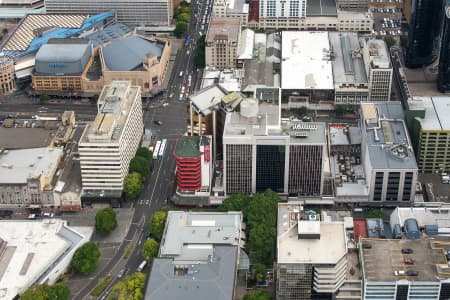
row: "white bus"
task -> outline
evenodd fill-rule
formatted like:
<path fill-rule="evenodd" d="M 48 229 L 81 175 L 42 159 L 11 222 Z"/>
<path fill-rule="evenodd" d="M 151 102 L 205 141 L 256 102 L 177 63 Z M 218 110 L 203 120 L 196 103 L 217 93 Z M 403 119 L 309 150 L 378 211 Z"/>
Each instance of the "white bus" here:
<path fill-rule="evenodd" d="M 162 159 L 163 156 L 165 151 L 167 140 L 168 139 L 163 139 L 161 143 L 161 144 L 158 155 L 158 159 Z"/>
<path fill-rule="evenodd" d="M 145 260 L 143 261 L 142 262 L 137 269 L 137 272 L 142 272 L 142 271 L 145 267 L 147 265 L 147 261 Z"/>
<path fill-rule="evenodd" d="M 155 146 L 154 148 L 153 155 L 153 159 L 157 159 L 158 157 L 159 150 L 161 145 L 161 141 L 157 141 Z"/>

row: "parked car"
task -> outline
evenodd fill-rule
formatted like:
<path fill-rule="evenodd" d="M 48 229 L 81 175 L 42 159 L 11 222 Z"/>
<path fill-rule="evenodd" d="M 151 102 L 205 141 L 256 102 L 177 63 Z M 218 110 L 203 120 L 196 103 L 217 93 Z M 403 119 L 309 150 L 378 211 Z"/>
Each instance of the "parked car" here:
<path fill-rule="evenodd" d="M 154 123 L 158 125 L 162 125 L 163 124 L 162 121 L 158 120 L 155 120 Z"/>
<path fill-rule="evenodd" d="M 405 271 L 401 270 L 396 270 L 395 272 L 394 270 L 394 275 L 397 276 L 404 276 L 405 275 Z"/>
<path fill-rule="evenodd" d="M 405 257 L 404 260 L 404 264 L 409 265 L 413 265 L 415 264 L 415 260 L 411 259 L 413 258 Z"/>
<path fill-rule="evenodd" d="M 401 253 L 404 254 L 412 254 L 413 252 L 413 250 L 409 248 L 403 248 L 402 250 L 401 248 Z"/>
<path fill-rule="evenodd" d="M 121 269 L 118 274 L 117 277 L 118 278 L 120 279 L 121 278 L 124 276 L 126 270 L 125 269 Z"/>
<path fill-rule="evenodd" d="M 406 275 L 409 276 L 418 276 L 418 272 L 413 270 L 408 270 L 407 272 L 406 270 Z"/>

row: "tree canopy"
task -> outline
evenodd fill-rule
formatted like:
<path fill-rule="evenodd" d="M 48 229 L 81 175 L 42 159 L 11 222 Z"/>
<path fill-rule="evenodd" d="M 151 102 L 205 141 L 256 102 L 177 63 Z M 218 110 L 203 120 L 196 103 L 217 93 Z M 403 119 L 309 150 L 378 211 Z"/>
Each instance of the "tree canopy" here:
<path fill-rule="evenodd" d="M 194 63 L 196 67 L 201 68 L 205 67 L 205 35 L 199 37 L 196 42 L 196 46 L 194 56 Z"/>
<path fill-rule="evenodd" d="M 176 24 L 176 27 L 174 31 L 174 35 L 177 37 L 181 37 L 183 34 L 187 32 L 188 28 L 188 23 L 182 21 L 178 21 Z"/>
<path fill-rule="evenodd" d="M 77 272 L 85 275 L 92 273 L 96 270 L 101 253 L 97 244 L 92 242 L 88 242 L 76 250 L 72 259 L 71 263 L 71 267 Z"/>
<path fill-rule="evenodd" d="M 144 295 L 144 290 L 146 279 L 146 274 L 139 272 L 127 276 L 113 286 L 112 290 L 110 294 L 106 300 L 139 300 L 143 299 Z"/>
<path fill-rule="evenodd" d="M 154 238 L 158 241 L 160 241 L 162 237 L 164 229 L 167 216 L 167 211 L 163 210 L 161 210 L 155 212 L 152 217 L 149 229 L 149 231 Z"/>
<path fill-rule="evenodd" d="M 137 151 L 135 155 L 135 157 L 139 156 L 144 158 L 150 163 L 152 161 L 153 157 L 153 152 L 148 149 L 144 147 L 140 147 Z"/>
<path fill-rule="evenodd" d="M 117 227 L 116 212 L 111 208 L 106 208 L 101 210 L 96 214 L 95 219 L 95 227 L 96 231 L 104 235 L 108 234 Z"/>
<path fill-rule="evenodd" d="M 242 211 L 247 224 L 248 240 L 246 247 L 249 252 L 252 263 L 260 263 L 269 266 L 273 263 L 276 238 L 276 228 L 277 206 L 280 199 L 277 193 L 267 189 L 264 193 L 257 193 L 252 196 L 248 196 L 241 194 L 232 195 L 223 201 L 219 208 L 222 211 Z"/>
<path fill-rule="evenodd" d="M 136 172 L 131 172 L 133 173 L 128 174 L 125 179 L 124 182 L 124 189 L 125 195 L 127 200 L 129 200 L 137 198 L 140 193 L 142 189 L 142 178 L 140 174 Z"/>
<path fill-rule="evenodd" d="M 244 296 L 243 300 L 270 300 L 274 299 L 273 295 L 269 292 L 264 290 L 252 290 Z"/>
<path fill-rule="evenodd" d="M 136 156 L 131 160 L 129 168 L 129 173 L 131 173 L 136 172 L 140 174 L 142 179 L 143 179 L 147 178 L 150 172 L 150 165 L 148 160 L 142 156 Z"/>
<path fill-rule="evenodd" d="M 152 239 L 147 239 L 144 244 L 142 250 L 142 255 L 147 262 L 151 263 L 156 256 L 157 256 L 159 248 L 159 244 L 156 240 Z"/>
<path fill-rule="evenodd" d="M 59 282 L 54 285 L 50 286 L 45 284 L 33 286 L 27 289 L 20 297 L 21 300 L 65 300 L 69 299 L 70 295 L 70 290 L 68 286 L 63 282 Z"/>

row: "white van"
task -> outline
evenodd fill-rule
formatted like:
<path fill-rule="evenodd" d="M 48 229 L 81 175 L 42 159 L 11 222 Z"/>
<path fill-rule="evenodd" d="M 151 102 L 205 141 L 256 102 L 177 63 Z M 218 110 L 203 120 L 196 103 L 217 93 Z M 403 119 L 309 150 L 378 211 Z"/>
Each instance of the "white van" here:
<path fill-rule="evenodd" d="M 143 261 L 142 262 L 139 266 L 138 265 L 137 272 L 142 272 L 142 271 L 145 267 L 147 265 L 147 261 L 145 260 Z"/>

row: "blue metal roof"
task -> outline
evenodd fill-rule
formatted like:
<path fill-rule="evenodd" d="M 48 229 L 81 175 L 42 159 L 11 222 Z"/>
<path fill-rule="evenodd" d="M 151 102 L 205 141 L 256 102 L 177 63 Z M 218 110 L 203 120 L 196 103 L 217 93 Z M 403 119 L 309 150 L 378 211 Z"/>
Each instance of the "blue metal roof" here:
<path fill-rule="evenodd" d="M 39 37 L 35 37 L 32 41 L 28 47 L 26 51 L 11 51 L 5 50 L 4 53 L 9 56 L 16 57 L 24 56 L 38 51 L 41 46 L 47 43 L 48 40 L 54 38 L 68 38 L 73 37 L 84 31 L 89 29 L 98 24 L 102 22 L 108 18 L 115 15 L 113 11 L 109 11 L 104 13 L 103 13 L 92 16 L 84 20 L 83 25 L 79 28 L 56 28 L 46 33 Z"/>

